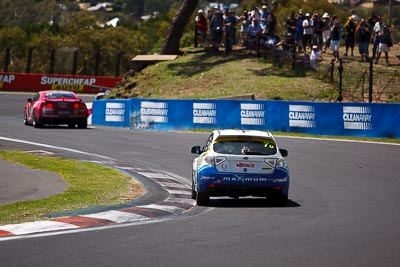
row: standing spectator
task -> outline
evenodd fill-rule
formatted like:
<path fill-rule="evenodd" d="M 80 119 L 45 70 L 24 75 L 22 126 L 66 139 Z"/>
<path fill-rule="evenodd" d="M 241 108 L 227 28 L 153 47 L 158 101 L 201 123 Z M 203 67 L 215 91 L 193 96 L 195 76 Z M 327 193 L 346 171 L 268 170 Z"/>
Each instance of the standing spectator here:
<path fill-rule="evenodd" d="M 267 27 L 268 22 L 268 18 L 270 14 L 269 10 L 268 12 L 268 7 L 265 5 L 263 5 L 262 8 L 260 22 L 261 27 L 264 29 Z"/>
<path fill-rule="evenodd" d="M 291 36 L 294 36 L 296 31 L 297 20 L 295 16 L 295 12 L 293 9 L 290 13 L 290 16 L 287 18 L 286 23 L 286 34 L 288 35 L 289 33 L 293 35 Z"/>
<path fill-rule="evenodd" d="M 335 17 L 333 23 L 333 24 L 331 27 L 331 49 L 333 52 L 334 60 L 339 60 L 339 54 L 340 42 L 340 38 L 342 31 L 343 31 L 339 21 L 338 18 Z"/>
<path fill-rule="evenodd" d="M 230 10 L 228 11 L 228 15 L 224 20 L 224 33 L 225 45 L 225 49 L 226 53 L 230 53 L 232 50 L 232 46 L 236 44 L 236 24 L 237 26 L 238 19 L 235 14 L 235 10 Z"/>
<path fill-rule="evenodd" d="M 376 58 L 376 54 L 380 41 L 379 39 L 380 37 L 378 33 L 383 30 L 383 19 L 380 15 L 379 17 L 378 15 L 377 20 L 373 26 L 373 42 L 372 55 L 374 59 Z"/>
<path fill-rule="evenodd" d="M 357 25 L 358 21 L 358 17 L 355 10 L 352 10 L 351 12 L 351 16 L 354 23 Z"/>
<path fill-rule="evenodd" d="M 256 19 L 259 23 L 261 18 L 261 13 L 259 9 L 255 4 L 250 14 L 251 21 L 253 18 Z"/>
<path fill-rule="evenodd" d="M 351 55 L 353 58 L 354 54 L 355 38 L 356 28 L 356 24 L 355 24 L 353 19 L 352 16 L 350 16 L 344 26 L 345 38 L 345 44 L 346 50 L 344 56 L 348 56 L 348 52 L 350 48 L 351 51 Z"/>
<path fill-rule="evenodd" d="M 296 44 L 299 53 L 302 53 L 303 45 L 303 26 L 304 14 L 302 10 L 300 10 L 298 14 L 297 20 L 297 24 L 296 28 L 295 37 Z"/>
<path fill-rule="evenodd" d="M 273 11 L 274 10 L 271 10 L 267 19 L 267 23 L 265 29 L 264 27 L 266 35 L 271 36 L 275 36 L 276 29 L 277 23 L 277 19 Z"/>
<path fill-rule="evenodd" d="M 385 53 L 385 57 L 386 65 L 388 65 L 389 67 L 390 64 L 388 60 L 389 56 L 389 46 L 390 48 L 393 44 L 393 39 L 391 35 L 391 32 L 388 26 L 389 25 L 384 24 L 383 27 L 383 29 L 378 32 L 379 38 L 379 44 L 377 57 L 375 63 L 377 65 L 383 51 Z"/>
<path fill-rule="evenodd" d="M 197 34 L 197 36 L 200 41 L 200 47 L 204 47 L 207 36 L 207 31 L 208 25 L 207 18 L 206 18 L 202 9 L 200 9 L 199 11 L 198 9 L 198 14 L 195 19 Z"/>
<path fill-rule="evenodd" d="M 323 43 L 323 35 L 324 23 L 321 16 L 320 17 L 319 12 L 315 11 L 312 18 L 313 24 L 313 45 L 317 45 L 319 50 L 322 49 Z"/>
<path fill-rule="evenodd" d="M 305 18 L 303 21 L 302 25 L 303 27 L 303 48 L 305 53 L 307 51 L 307 47 L 308 45 L 310 49 L 310 53 L 312 50 L 312 46 L 313 28 L 312 21 L 310 18 L 310 14 L 308 13 L 306 13 Z"/>
<path fill-rule="evenodd" d="M 370 29 L 368 23 L 364 20 L 366 19 L 362 18 L 360 23 L 357 27 L 356 29 L 356 33 L 358 37 L 359 52 L 361 56 L 361 62 L 366 62 L 368 59 L 369 53 L 370 33 Z"/>
<path fill-rule="evenodd" d="M 330 31 L 331 26 L 331 22 L 329 14 L 325 12 L 322 17 L 324 26 L 323 29 L 323 40 L 324 46 L 322 50 L 323 53 L 327 52 L 326 51 L 330 46 L 330 41 L 331 29 Z"/>
<path fill-rule="evenodd" d="M 249 54 L 252 55 L 252 51 L 256 49 L 257 47 L 258 38 L 262 31 L 263 30 L 259 22 L 256 18 L 252 18 L 252 23 L 249 25 L 248 30 L 248 38 L 247 49 L 249 50 Z"/>
<path fill-rule="evenodd" d="M 211 39 L 212 47 L 217 50 L 218 50 L 220 46 L 222 41 L 223 25 L 223 20 L 222 11 L 218 9 L 217 9 L 211 19 L 210 25 Z"/>
<path fill-rule="evenodd" d="M 245 46 L 246 46 L 247 42 L 248 30 L 249 25 L 251 21 L 250 20 L 250 16 L 248 11 L 244 10 L 242 15 L 240 16 L 239 20 L 241 23 L 240 34 L 242 41 L 242 45 Z"/>

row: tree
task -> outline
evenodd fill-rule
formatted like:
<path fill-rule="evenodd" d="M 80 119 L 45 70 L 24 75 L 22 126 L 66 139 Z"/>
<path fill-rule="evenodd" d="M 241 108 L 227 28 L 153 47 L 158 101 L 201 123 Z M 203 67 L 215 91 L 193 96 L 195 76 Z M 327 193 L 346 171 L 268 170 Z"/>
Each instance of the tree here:
<path fill-rule="evenodd" d="M 161 54 L 181 54 L 179 47 L 180 40 L 183 34 L 185 27 L 189 21 L 199 2 L 199 0 L 185 0 L 181 7 L 178 11 L 174 18 L 172 23 L 170 26 L 169 31 L 162 48 Z"/>

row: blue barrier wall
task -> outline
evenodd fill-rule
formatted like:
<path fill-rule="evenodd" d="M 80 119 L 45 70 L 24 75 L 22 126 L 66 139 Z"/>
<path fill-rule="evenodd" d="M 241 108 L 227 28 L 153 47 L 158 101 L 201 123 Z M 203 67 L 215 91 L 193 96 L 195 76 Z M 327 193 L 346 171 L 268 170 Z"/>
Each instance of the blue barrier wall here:
<path fill-rule="evenodd" d="M 130 99 L 128 100 L 97 100 L 93 102 L 93 113 L 92 124 L 115 127 L 128 127 L 135 129 L 173 130 L 229 128 L 255 129 L 284 132 L 291 132 L 328 135 L 400 138 L 400 104 L 335 103 L 279 101 L 229 100 L 172 100 L 150 99 Z"/>

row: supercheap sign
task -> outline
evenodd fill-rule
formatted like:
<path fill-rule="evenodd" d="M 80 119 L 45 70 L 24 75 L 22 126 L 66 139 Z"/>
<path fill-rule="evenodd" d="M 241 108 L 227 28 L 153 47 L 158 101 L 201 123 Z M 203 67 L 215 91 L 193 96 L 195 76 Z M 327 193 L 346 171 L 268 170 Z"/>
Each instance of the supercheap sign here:
<path fill-rule="evenodd" d="M 36 74 L 0 72 L 0 90 L 9 91 L 36 91 L 34 92 L 45 90 L 65 90 L 84 93 L 96 93 L 104 91 L 106 89 L 115 87 L 123 79 L 119 77 L 93 76 L 81 76 L 71 75 L 49 74 Z"/>

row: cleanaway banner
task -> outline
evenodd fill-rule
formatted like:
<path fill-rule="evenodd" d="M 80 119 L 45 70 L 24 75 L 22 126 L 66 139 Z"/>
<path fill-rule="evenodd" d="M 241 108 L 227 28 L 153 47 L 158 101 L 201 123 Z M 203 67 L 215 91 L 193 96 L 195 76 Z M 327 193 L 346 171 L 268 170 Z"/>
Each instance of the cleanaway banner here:
<path fill-rule="evenodd" d="M 167 130 L 212 129 L 221 128 L 248 129 L 328 135 L 400 138 L 400 104 L 340 103 L 305 102 L 287 101 L 223 100 L 173 100 L 151 99 L 130 99 L 128 100 L 95 100 L 93 107 L 93 124 L 117 127 L 128 127 L 132 129 Z"/>

